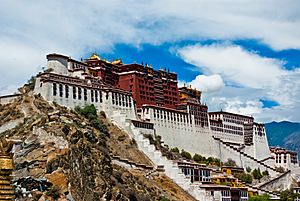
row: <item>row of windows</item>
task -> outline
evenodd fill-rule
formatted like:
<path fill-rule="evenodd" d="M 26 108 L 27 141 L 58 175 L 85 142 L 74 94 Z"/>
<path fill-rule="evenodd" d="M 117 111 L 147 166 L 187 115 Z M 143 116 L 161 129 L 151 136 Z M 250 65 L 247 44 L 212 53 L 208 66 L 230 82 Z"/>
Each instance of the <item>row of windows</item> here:
<path fill-rule="evenodd" d="M 83 97 L 84 101 L 87 101 L 88 99 L 88 95 L 87 90 L 88 89 L 79 87 L 66 85 L 61 84 L 53 83 L 53 96 L 55 96 L 59 95 L 59 97 L 62 97 L 69 98 L 69 92 L 71 87 L 72 89 L 73 99 L 83 100 L 82 99 Z M 91 90 L 91 102 L 102 102 L 102 92 L 97 90 Z M 58 84 L 58 88 L 57 86 Z"/>
<path fill-rule="evenodd" d="M 243 129 L 242 127 L 233 126 L 224 124 L 224 128 L 235 130 L 240 131 L 244 130 Z"/>
<path fill-rule="evenodd" d="M 225 117 L 224 122 L 228 122 L 232 123 L 239 124 L 243 125 L 244 123 L 244 121 L 234 120 L 230 119 L 226 119 Z"/>
<path fill-rule="evenodd" d="M 192 124 L 192 120 L 190 117 L 189 119 L 187 115 L 179 114 L 181 113 L 169 112 L 161 110 L 153 109 L 154 118 L 160 118 L 169 120 L 173 121 L 177 121 L 181 122 L 188 123 Z"/>
<path fill-rule="evenodd" d="M 237 120 L 241 122 L 247 122 L 251 121 L 250 118 L 240 117 L 241 116 L 227 115 L 222 115 L 224 116 L 224 120 L 231 120 L 229 119 Z"/>
<path fill-rule="evenodd" d="M 223 132 L 223 128 L 211 126 L 211 130 L 216 131 L 218 131 Z"/>
<path fill-rule="evenodd" d="M 241 135 L 243 135 L 243 132 L 232 130 L 224 129 L 224 132 L 232 134 Z"/>
<path fill-rule="evenodd" d="M 226 133 L 238 135 L 243 135 L 243 132 L 234 130 L 223 129 L 223 128 L 217 126 L 217 127 L 211 125 L 211 130 L 216 131 L 225 132 Z"/>
<path fill-rule="evenodd" d="M 228 190 L 222 190 L 221 193 L 222 197 L 230 197 L 231 195 L 230 191 Z"/>
<path fill-rule="evenodd" d="M 138 128 L 151 129 L 153 129 L 153 124 L 147 124 L 139 122 L 133 122 L 133 125 Z"/>
<path fill-rule="evenodd" d="M 126 107 L 132 107 L 131 100 L 130 96 L 128 96 L 126 95 L 113 92 L 112 95 L 112 104 L 113 104 Z"/>
<path fill-rule="evenodd" d="M 210 171 L 208 170 L 199 169 L 187 168 L 181 168 L 182 173 L 184 173 L 186 177 L 187 176 L 191 177 L 191 181 L 192 183 L 198 181 L 202 182 L 206 182 L 211 181 L 210 176 Z"/>

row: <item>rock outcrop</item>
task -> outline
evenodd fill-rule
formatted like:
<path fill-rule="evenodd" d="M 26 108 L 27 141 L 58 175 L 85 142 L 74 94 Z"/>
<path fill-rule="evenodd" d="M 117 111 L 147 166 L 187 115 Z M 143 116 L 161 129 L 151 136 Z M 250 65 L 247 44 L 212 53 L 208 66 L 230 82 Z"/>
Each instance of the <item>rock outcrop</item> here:
<path fill-rule="evenodd" d="M 25 93 L 22 97 L 7 105 L 1 105 L 1 114 L 13 114 L 19 117 L 0 117 L 5 123 L 19 118 L 23 118 L 21 123 L 12 128 L 2 131 L 0 138 L 6 136 L 15 140 L 23 141 L 14 147 L 14 153 L 15 167 L 13 175 L 16 192 L 16 200 L 84 200 L 194 200 L 191 196 L 181 189 L 163 174 L 157 172 L 151 168 L 152 163 L 143 153 L 139 151 L 135 143 L 128 135 L 112 125 L 104 115 L 99 115 L 101 124 L 107 128 L 108 132 L 102 132 L 98 129 L 86 118 L 67 108 L 54 104 L 49 104 L 40 97 Z M 128 162 L 128 166 L 122 166 L 123 162 L 117 163 L 112 162 L 121 158 Z"/>

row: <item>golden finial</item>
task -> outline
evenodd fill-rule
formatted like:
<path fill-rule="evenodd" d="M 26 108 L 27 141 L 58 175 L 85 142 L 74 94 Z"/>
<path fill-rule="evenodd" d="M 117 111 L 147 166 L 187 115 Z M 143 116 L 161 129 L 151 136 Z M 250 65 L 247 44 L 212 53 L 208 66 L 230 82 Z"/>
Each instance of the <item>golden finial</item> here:
<path fill-rule="evenodd" d="M 91 55 L 91 57 L 87 59 L 89 60 L 101 60 L 101 59 L 95 52 Z"/>

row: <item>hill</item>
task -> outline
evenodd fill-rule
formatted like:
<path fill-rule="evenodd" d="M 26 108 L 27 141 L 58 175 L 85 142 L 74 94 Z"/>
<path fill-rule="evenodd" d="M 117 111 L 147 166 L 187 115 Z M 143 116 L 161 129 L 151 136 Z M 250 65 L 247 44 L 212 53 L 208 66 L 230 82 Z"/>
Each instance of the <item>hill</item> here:
<path fill-rule="evenodd" d="M 47 200 L 58 200 L 62 201 L 73 200 L 186 200 L 195 200 L 162 173 L 157 172 L 153 167 L 152 163 L 138 148 L 134 140 L 115 126 L 106 118 L 104 113 L 97 114 L 93 107 L 83 111 L 76 111 L 45 101 L 39 96 L 34 96 L 31 92 L 24 94 L 13 102 L 5 105 L 0 105 L 0 139 L 6 137 L 11 140 L 18 140 L 23 142 L 16 146 L 14 155 L 15 169 L 13 173 L 17 199 L 21 201 L 30 200 L 42 201 Z"/>
<path fill-rule="evenodd" d="M 298 155 L 300 155 L 300 123 L 291 122 L 285 121 L 281 121 L 283 122 L 274 122 L 266 123 L 265 126 L 268 137 L 270 147 L 271 146 L 280 146 L 286 148 L 290 150 L 298 151 Z"/>

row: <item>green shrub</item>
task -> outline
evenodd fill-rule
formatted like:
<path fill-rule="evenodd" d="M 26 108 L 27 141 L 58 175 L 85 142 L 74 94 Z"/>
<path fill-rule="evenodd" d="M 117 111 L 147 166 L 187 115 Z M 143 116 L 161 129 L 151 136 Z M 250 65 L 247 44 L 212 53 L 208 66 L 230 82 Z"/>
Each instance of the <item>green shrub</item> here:
<path fill-rule="evenodd" d="M 285 171 L 285 169 L 283 167 L 279 166 L 280 167 L 275 167 L 276 171 L 281 172 L 279 173 L 284 173 Z"/>
<path fill-rule="evenodd" d="M 226 166 L 231 166 L 236 167 L 237 166 L 235 161 L 233 159 L 229 158 L 228 159 L 224 164 Z"/>
<path fill-rule="evenodd" d="M 250 171 L 252 171 L 250 167 L 248 166 L 246 169 L 247 172 L 250 173 L 252 172 Z"/>
<path fill-rule="evenodd" d="M 75 111 L 79 114 L 83 116 L 88 119 L 93 127 L 101 131 L 102 133 L 107 134 L 108 134 L 108 129 L 106 125 L 98 118 L 96 107 L 92 104 L 91 105 L 87 105 L 83 108 L 81 108 L 78 106 L 75 107 Z"/>
<path fill-rule="evenodd" d="M 266 170 L 262 172 L 262 175 L 265 176 L 269 176 L 269 172 Z"/>
<path fill-rule="evenodd" d="M 36 78 L 37 77 L 33 76 L 27 81 L 28 86 L 30 90 L 34 90 L 35 82 L 36 82 Z"/>
<path fill-rule="evenodd" d="M 171 152 L 175 153 L 179 153 L 179 149 L 176 147 L 175 147 L 171 149 Z"/>
<path fill-rule="evenodd" d="M 160 197 L 160 201 L 170 201 L 168 198 L 164 197 Z"/>
<path fill-rule="evenodd" d="M 181 156 L 186 159 L 190 159 L 188 160 L 192 159 L 192 157 L 190 153 L 185 151 L 185 150 L 182 149 L 181 152 Z"/>
<path fill-rule="evenodd" d="M 258 180 L 262 178 L 263 177 L 261 173 L 259 167 L 258 169 L 254 169 L 252 172 L 253 177 L 254 179 L 258 179 Z"/>
<path fill-rule="evenodd" d="M 291 201 L 295 200 L 295 199 L 297 196 L 298 195 L 294 193 L 292 189 L 290 190 L 286 190 L 281 192 L 280 195 L 280 200 L 283 201 Z"/>
<path fill-rule="evenodd" d="M 220 167 L 221 165 L 221 160 L 217 158 L 214 158 L 213 163 L 215 165 Z"/>
<path fill-rule="evenodd" d="M 197 154 L 196 153 L 193 157 L 193 160 L 199 163 L 203 161 L 203 157 L 201 155 Z"/>
<path fill-rule="evenodd" d="M 262 195 L 260 195 L 254 196 L 249 198 L 248 201 L 269 201 L 270 200 L 270 196 L 266 194 Z"/>
<path fill-rule="evenodd" d="M 244 182 L 250 184 L 252 183 L 253 179 L 251 175 L 251 174 L 243 172 L 244 173 L 235 173 L 234 176 L 235 177 Z"/>
<path fill-rule="evenodd" d="M 59 192 L 59 188 L 55 186 L 51 186 L 47 192 L 45 193 L 46 195 L 51 197 L 55 199 L 55 200 L 59 198 L 60 197 Z"/>

